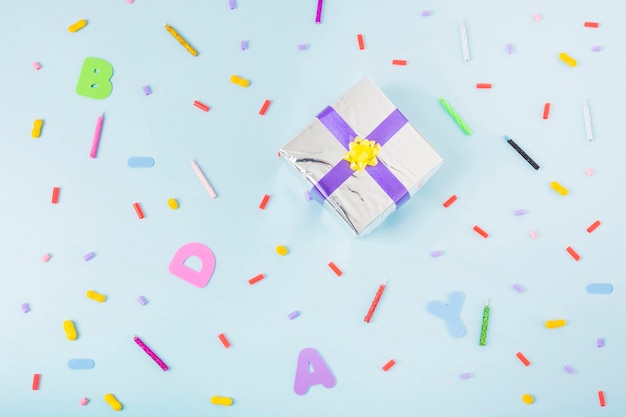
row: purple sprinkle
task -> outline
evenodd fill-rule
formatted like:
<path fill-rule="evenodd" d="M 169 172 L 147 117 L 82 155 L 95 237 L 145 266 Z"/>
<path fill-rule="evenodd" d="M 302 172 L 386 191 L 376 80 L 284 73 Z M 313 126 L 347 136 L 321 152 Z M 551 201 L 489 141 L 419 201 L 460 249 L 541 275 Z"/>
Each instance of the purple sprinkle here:
<path fill-rule="evenodd" d="M 427 17 L 432 15 L 432 11 L 428 10 L 425 10 L 421 11 L 421 16 L 423 17 Z"/>
<path fill-rule="evenodd" d="M 96 254 L 94 253 L 96 252 L 90 252 L 86 254 L 83 257 L 85 261 L 88 261 L 94 258 Z"/>
<path fill-rule="evenodd" d="M 307 44 L 299 44 L 298 47 L 298 49 L 302 51 L 302 50 L 306 50 L 309 49 L 309 45 Z"/>
<path fill-rule="evenodd" d="M 574 374 L 575 373 L 575 369 L 571 366 L 569 365 L 565 365 L 564 368 L 564 370 L 570 374 Z"/>
<path fill-rule="evenodd" d="M 518 216 L 523 215 L 527 213 L 527 210 L 525 209 L 519 209 L 514 211 L 514 215 Z"/>
<path fill-rule="evenodd" d="M 143 305 L 147 304 L 148 303 L 147 299 L 143 296 L 138 296 L 140 297 L 137 297 L 138 302 Z"/>
<path fill-rule="evenodd" d="M 292 320 L 296 318 L 300 315 L 300 312 L 296 310 L 290 313 L 289 313 L 288 317 L 291 321 Z"/>
<path fill-rule="evenodd" d="M 21 306 L 24 313 L 28 313 L 30 310 L 30 308 L 28 304 L 27 303 L 23 303 Z"/>
<path fill-rule="evenodd" d="M 462 373 L 460 376 L 461 379 L 465 380 L 470 378 L 473 377 L 473 373 L 469 372 L 465 373 Z"/>
<path fill-rule="evenodd" d="M 152 92 L 150 86 L 146 85 L 145 86 L 144 84 L 143 89 L 145 95 L 150 95 Z"/>
<path fill-rule="evenodd" d="M 515 284 L 514 286 L 513 284 L 513 287 L 517 292 L 522 293 L 525 291 L 524 287 L 519 284 Z"/>
<path fill-rule="evenodd" d="M 241 43 L 241 50 L 247 50 L 248 48 L 248 41 L 246 40 L 242 40 Z"/>
<path fill-rule="evenodd" d="M 437 250 L 432 252 L 431 251 L 431 256 L 434 257 L 438 257 L 442 255 L 443 255 L 443 251 L 441 250 Z"/>
<path fill-rule="evenodd" d="M 597 341 L 597 347 L 600 348 L 604 347 L 604 338 L 598 338 Z"/>
<path fill-rule="evenodd" d="M 306 190 L 304 194 L 305 194 L 305 199 L 308 201 L 310 201 L 312 198 L 309 190 Z"/>
<path fill-rule="evenodd" d="M 514 45 L 511 43 L 507 43 L 506 45 L 506 49 L 508 54 L 512 54 L 514 51 Z"/>
<path fill-rule="evenodd" d="M 599 52 L 603 50 L 603 47 L 601 46 L 592 46 L 592 49 L 591 47 L 592 52 Z"/>
<path fill-rule="evenodd" d="M 231 10 L 235 9 L 237 7 L 236 5 L 236 1 L 234 0 L 229 0 L 229 6 Z"/>

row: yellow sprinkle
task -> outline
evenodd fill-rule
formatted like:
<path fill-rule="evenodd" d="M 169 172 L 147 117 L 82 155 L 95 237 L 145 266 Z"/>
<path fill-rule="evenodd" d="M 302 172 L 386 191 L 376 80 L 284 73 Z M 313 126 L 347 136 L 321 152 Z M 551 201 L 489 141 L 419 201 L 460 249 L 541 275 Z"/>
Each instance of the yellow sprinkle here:
<path fill-rule="evenodd" d="M 564 187 L 557 182 L 554 181 L 550 183 L 550 187 L 561 195 L 565 196 L 568 195 L 568 189 Z"/>
<path fill-rule="evenodd" d="M 528 394 L 523 394 L 522 397 L 522 401 L 527 404 L 531 404 L 534 403 L 534 398 L 532 395 Z"/>
<path fill-rule="evenodd" d="M 559 55 L 559 58 L 564 62 L 569 65 L 569 66 L 574 67 L 577 65 L 577 61 L 566 53 L 565 52 L 561 52 Z"/>
<path fill-rule="evenodd" d="M 77 333 L 74 323 L 70 320 L 65 320 L 63 324 L 64 329 L 68 340 L 76 340 L 78 336 Z"/>
<path fill-rule="evenodd" d="M 245 88 L 249 86 L 250 85 L 250 81 L 241 77 L 237 75 L 233 75 L 230 77 L 230 81 L 233 83 Z"/>
<path fill-rule="evenodd" d="M 213 404 L 225 406 L 231 406 L 233 403 L 233 399 L 229 397 L 216 396 L 212 396 L 214 397 L 211 397 L 211 403 Z"/>
<path fill-rule="evenodd" d="M 104 396 L 105 403 L 106 401 L 115 411 L 119 411 L 123 408 L 122 404 L 118 401 L 114 395 L 110 393 L 109 393 Z"/>
<path fill-rule="evenodd" d="M 96 292 L 92 290 L 88 290 L 86 294 L 88 298 L 92 299 L 99 302 L 103 302 L 106 300 L 106 296 L 102 294 Z"/>
<path fill-rule="evenodd" d="M 284 246 L 282 245 L 280 245 L 276 247 L 276 251 L 279 255 L 284 256 L 288 253 L 288 249 Z"/>
<path fill-rule="evenodd" d="M 171 199 L 168 199 L 167 203 L 170 208 L 174 210 L 178 208 L 179 208 L 179 204 L 177 200 L 173 198 L 169 198 Z"/>
<path fill-rule="evenodd" d="M 87 24 L 87 20 L 82 19 L 69 26 L 68 29 L 69 32 L 76 32 L 81 29 L 85 27 Z"/>
<path fill-rule="evenodd" d="M 562 319 L 558 319 L 560 320 L 549 320 L 545 322 L 545 327 L 548 328 L 553 328 L 564 327 L 566 324 L 566 320 Z"/>
<path fill-rule="evenodd" d="M 34 121 L 34 123 L 32 133 L 32 137 L 35 138 L 39 138 L 41 134 L 41 130 L 43 125 L 43 120 L 39 119 L 38 119 Z"/>

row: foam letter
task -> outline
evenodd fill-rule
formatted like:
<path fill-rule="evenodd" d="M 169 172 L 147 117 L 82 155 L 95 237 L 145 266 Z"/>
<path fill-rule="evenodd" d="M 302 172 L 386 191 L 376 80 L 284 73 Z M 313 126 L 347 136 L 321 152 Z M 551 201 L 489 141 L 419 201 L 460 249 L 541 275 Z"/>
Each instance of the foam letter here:
<path fill-rule="evenodd" d="M 79 79 L 76 88 L 76 92 L 80 95 L 96 99 L 105 99 L 112 93 L 112 84 L 110 80 L 113 74 L 113 68 L 110 63 L 102 59 L 93 57 L 89 57 L 84 60 Z"/>
<path fill-rule="evenodd" d="M 294 390 L 296 394 L 301 395 L 306 394 L 311 386 L 321 384 L 327 388 L 333 388 L 336 384 L 336 379 L 328 367 L 319 353 L 314 348 L 305 348 L 299 354 L 295 377 Z M 308 371 L 310 366 L 313 370 L 313 372 Z"/>
<path fill-rule="evenodd" d="M 177 250 L 169 265 L 169 271 L 176 276 L 199 288 L 205 287 L 209 281 L 215 268 L 215 256 L 209 247 L 201 243 L 193 242 L 184 245 Z M 202 267 L 198 272 L 183 263 L 191 256 L 196 256 L 202 261 Z"/>

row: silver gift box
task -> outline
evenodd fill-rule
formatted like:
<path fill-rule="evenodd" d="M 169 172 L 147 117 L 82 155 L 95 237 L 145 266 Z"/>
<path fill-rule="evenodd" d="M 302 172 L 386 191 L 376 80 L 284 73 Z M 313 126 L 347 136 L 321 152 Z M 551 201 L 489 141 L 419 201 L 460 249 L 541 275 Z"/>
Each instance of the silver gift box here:
<path fill-rule="evenodd" d="M 388 216 L 420 189 L 441 165 L 442 158 L 371 80 L 368 76 L 360 81 L 336 102 L 322 111 L 311 123 L 280 149 L 280 154 L 296 168 L 311 186 L 311 193 L 346 224 L 355 235 L 363 235 L 372 231 Z M 343 158 L 356 136 L 376 142 L 380 145 L 376 166 L 369 166 L 361 171 L 350 169 L 350 163 Z"/>

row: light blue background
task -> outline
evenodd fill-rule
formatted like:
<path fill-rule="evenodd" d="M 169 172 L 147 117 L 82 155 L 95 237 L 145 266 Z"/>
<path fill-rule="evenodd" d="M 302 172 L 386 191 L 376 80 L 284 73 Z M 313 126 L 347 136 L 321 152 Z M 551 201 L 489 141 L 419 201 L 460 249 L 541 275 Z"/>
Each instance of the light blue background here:
<path fill-rule="evenodd" d="M 392 1 L 326 0 L 321 25 L 314 24 L 316 0 L 237 0 L 238 8 L 230 11 L 227 1 L 98 0 L 53 2 L 37 0 L 7 3 L 0 28 L 1 83 L 0 164 L 0 264 L 3 268 L 0 295 L 0 415 L 102 416 L 114 413 L 102 398 L 110 391 L 124 404 L 124 416 L 252 416 L 520 416 L 623 415 L 626 409 L 623 389 L 625 334 L 623 239 L 625 235 L 623 137 L 625 3 L 614 1 Z M 282 145 L 366 74 L 378 85 L 445 159 L 442 168 L 411 201 L 369 236 L 354 240 L 323 207 L 304 200 L 302 182 L 275 153 Z M 168 273 L 167 265 L 177 249 L 192 240 L 206 243 L 215 253 L 218 265 L 207 288 L 197 289 Z M 305 347 L 317 348 L 338 380 L 334 389 L 315 386 L 303 397 L 292 391 L 298 353 Z M 114 65 L 113 94 L 102 102 L 76 95 L 75 87 L 84 58 L 101 57 Z M 430 300 L 446 301 L 451 291 L 463 291 L 467 297 L 461 315 L 468 332 L 464 338 L 451 338 L 441 320 L 425 311 Z M 476 133 L 466 138 L 436 101 L 447 98 Z M 191 169 L 189 158 L 196 158 L 220 197 L 211 200 Z M 166 374 L 132 342 L 136 333 L 172 368 Z M 486 348 L 477 346 L 485 298 L 490 298 L 491 316 Z M 501 138 L 510 134 L 542 167 L 536 172 Z M 105 119 L 97 160 L 88 157 L 96 119 L 103 112 Z M 387 278 L 389 283 L 371 323 L 362 321 L 378 287 Z M 581 103 L 588 98 L 596 141 L 586 142 Z M 201 53 L 193 57 L 163 29 L 168 22 Z M 612 282 L 616 290 L 609 296 L 588 295 L 584 288 L 590 282 Z M 151 169 L 131 169 L 125 163 L 130 156 L 153 156 L 157 164 Z M 458 29 L 462 18 L 466 22 L 472 59 L 464 63 Z M 97 365 L 90 371 L 69 370 L 68 359 L 93 358 Z M 80 337 L 72 343 L 65 338 L 62 322 L 74 320 Z M 212 395 L 232 396 L 233 407 L 211 405 Z M 228 82 L 232 73 L 252 80 L 245 90 Z M 569 188 L 571 194 L 563 198 L 548 187 L 555 180 Z M 33 120 L 44 119 L 41 139 L 30 138 Z M 84 296 L 90 288 L 109 297 L 102 305 Z M 579 60 L 575 69 L 557 59 L 562 50 Z M 71 34 L 66 28 L 81 18 L 90 21 L 83 30 Z M 568 326 L 548 331 L 543 323 L 562 317 Z M 53 186 L 62 187 L 58 206 L 49 204 Z M 31 391 L 32 374 L 42 373 L 40 391 Z M 345 272 L 339 279 L 326 266 L 332 260 Z M 140 201 L 146 217 L 139 221 L 131 204 Z M 233 346 L 225 350 L 216 336 L 224 331 Z M 471 230 L 475 223 L 491 233 L 485 240 Z M 273 101 L 264 118 L 257 114 L 265 98 Z M 564 251 L 570 245 L 583 256 L 577 263 Z M 520 350 L 533 364 L 526 369 L 514 355 Z M 548 121 L 541 118 L 544 102 L 553 103 Z M 208 114 L 191 105 L 195 99 L 210 105 Z M 584 230 L 598 218 L 603 224 L 591 235 Z M 607 406 L 600 410 L 597 390 L 605 390 Z M 261 272 L 267 277 L 252 287 L 246 281 Z M 285 258 L 275 254 L 278 243 L 291 249 Z M 459 200 L 446 210 L 441 204 L 454 193 Z M 355 34 L 364 34 L 366 49 L 359 52 Z M 257 209 L 265 193 L 272 195 L 265 211 Z M 520 401 L 524 392 L 536 396 L 533 406 Z M 181 208 L 173 212 L 165 202 L 177 197 Z M 387 373 L 380 369 L 391 357 L 398 363 Z M 600 21 L 600 29 L 583 28 L 583 21 Z M 492 90 L 476 90 L 478 82 L 493 82 Z M 390 65 L 393 58 L 409 60 L 406 67 Z M 303 314 L 291 322 L 286 316 L 296 308 Z M 87 263 L 81 257 L 92 250 L 98 255 Z M 566 363 L 578 370 L 573 376 L 562 370 Z M 26 301 L 33 311 L 25 315 L 19 306 Z M 595 347 L 598 336 L 607 340 L 604 349 Z M 154 94 L 145 97 L 141 86 L 150 85 Z M 528 290 L 521 294 L 511 288 L 517 282 Z M 529 210 L 525 217 L 512 215 L 520 207 Z M 92 400 L 85 408 L 77 405 L 82 396 Z M 39 260 L 46 251 L 53 255 L 48 264 Z M 140 294 L 150 301 L 145 307 L 135 300 Z M 240 50 L 240 40 L 249 40 L 249 51 Z M 516 45 L 514 54 L 506 54 L 507 42 Z M 458 378 L 464 372 L 475 373 L 469 381 Z M 445 255 L 432 259 L 430 252 L 441 249 Z"/>

